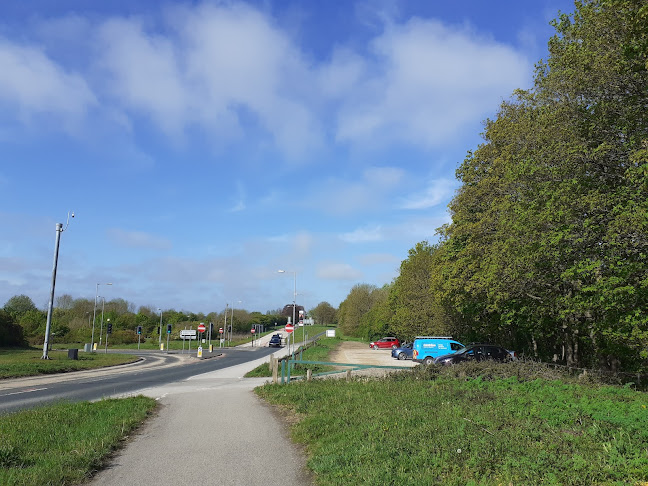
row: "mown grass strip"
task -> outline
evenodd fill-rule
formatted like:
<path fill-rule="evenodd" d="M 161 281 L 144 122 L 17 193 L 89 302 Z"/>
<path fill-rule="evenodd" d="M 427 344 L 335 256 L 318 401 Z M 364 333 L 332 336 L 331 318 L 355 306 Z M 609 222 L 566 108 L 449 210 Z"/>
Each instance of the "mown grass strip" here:
<path fill-rule="evenodd" d="M 541 484 L 581 485 L 602 484 L 640 484 L 648 479 L 648 394 L 625 388 L 535 378 L 520 370 L 525 364 L 500 365 L 487 364 L 481 371 L 475 367 L 454 366 L 450 373 L 421 367 L 395 374 L 386 379 L 320 380 L 283 385 L 266 385 L 257 389 L 257 393 L 270 402 L 291 409 L 301 420 L 291 428 L 294 439 L 307 445 L 310 453 L 309 466 L 316 474 L 319 485 L 432 484 L 454 485 Z"/>
<path fill-rule="evenodd" d="M 309 361 L 326 361 L 330 353 L 340 345 L 341 341 L 339 338 L 320 338 L 311 346 L 306 349 L 302 352 L 302 359 Z M 331 371 L 333 367 L 318 365 L 310 365 L 306 366 L 296 365 L 291 372 L 292 375 L 300 376 L 306 374 L 306 369 L 310 369 L 315 373 Z M 244 377 L 269 377 L 273 375 L 268 363 L 264 363 L 247 373 Z"/>
<path fill-rule="evenodd" d="M 108 399 L 96 402 L 63 403 L 37 409 L 0 416 L 0 484 L 10 486 L 68 485 L 78 483 L 88 478 L 102 466 L 107 457 L 133 429 L 140 425 L 145 418 L 152 413 L 156 406 L 155 400 L 142 396 L 124 399 Z"/>
<path fill-rule="evenodd" d="M 69 359 L 66 351 L 51 351 L 49 354 L 50 360 L 41 360 L 42 350 L 1 349 L 0 354 L 0 379 L 13 378 L 66 372 L 97 368 L 133 362 L 138 360 L 138 356 L 118 354 L 106 354 L 102 352 L 92 353 L 78 353 L 78 360 Z"/>

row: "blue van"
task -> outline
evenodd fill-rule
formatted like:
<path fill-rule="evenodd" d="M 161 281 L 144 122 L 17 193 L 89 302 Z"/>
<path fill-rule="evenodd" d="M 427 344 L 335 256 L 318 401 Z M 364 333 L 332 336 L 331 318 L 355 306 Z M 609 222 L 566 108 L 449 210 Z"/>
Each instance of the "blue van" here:
<path fill-rule="evenodd" d="M 450 337 L 424 336 L 419 336 L 415 338 L 413 346 L 413 361 L 419 363 L 423 363 L 427 365 L 431 364 L 435 358 L 452 353 L 464 347 L 464 345 Z"/>

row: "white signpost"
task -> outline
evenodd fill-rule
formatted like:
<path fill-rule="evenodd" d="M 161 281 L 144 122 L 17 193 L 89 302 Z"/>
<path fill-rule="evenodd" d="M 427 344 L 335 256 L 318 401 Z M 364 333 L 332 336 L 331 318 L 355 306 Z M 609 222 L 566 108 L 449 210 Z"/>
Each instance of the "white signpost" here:
<path fill-rule="evenodd" d="M 184 343 L 187 338 L 189 341 L 189 354 L 191 351 L 191 340 L 197 338 L 197 331 L 193 329 L 185 329 L 180 331 L 180 336 L 183 341 L 183 355 L 184 353 Z"/>
<path fill-rule="evenodd" d="M 180 331 L 180 337 L 183 339 L 196 339 L 197 337 L 197 331 L 193 329 L 188 329 L 190 330 L 185 329 Z"/>

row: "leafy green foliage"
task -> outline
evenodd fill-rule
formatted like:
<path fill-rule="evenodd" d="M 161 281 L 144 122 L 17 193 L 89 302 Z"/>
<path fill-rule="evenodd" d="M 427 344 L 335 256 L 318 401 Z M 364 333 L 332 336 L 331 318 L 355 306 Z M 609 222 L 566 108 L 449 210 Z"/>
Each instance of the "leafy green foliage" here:
<path fill-rule="evenodd" d="M 26 345 L 22 327 L 15 323 L 14 320 L 10 314 L 4 310 L 0 310 L 0 346 L 22 346 Z"/>
<path fill-rule="evenodd" d="M 376 334 L 380 334 L 387 326 L 389 316 L 376 307 L 387 301 L 388 292 L 387 287 L 380 289 L 373 285 L 365 284 L 358 284 L 353 287 L 345 300 L 340 304 L 338 312 L 338 324 L 341 330 L 346 334 L 351 336 L 369 338 Z"/>
<path fill-rule="evenodd" d="M 8 313 L 14 318 L 18 318 L 28 311 L 36 310 L 36 307 L 33 302 L 28 296 L 24 295 L 17 295 L 10 298 L 4 305 L 3 309 Z"/>
<path fill-rule="evenodd" d="M 316 324 L 321 325 L 329 325 L 333 324 L 337 322 L 337 311 L 329 302 L 323 301 L 309 311 L 309 315 L 314 319 Z"/>

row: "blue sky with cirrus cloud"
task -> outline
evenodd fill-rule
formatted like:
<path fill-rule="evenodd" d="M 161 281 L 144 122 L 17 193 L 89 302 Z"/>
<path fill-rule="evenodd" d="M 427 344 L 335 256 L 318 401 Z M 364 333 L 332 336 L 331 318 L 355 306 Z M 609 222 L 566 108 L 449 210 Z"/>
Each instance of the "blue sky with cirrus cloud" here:
<path fill-rule="evenodd" d="M 56 293 L 93 299 L 97 282 L 112 282 L 114 286 L 101 289 L 107 299 L 121 297 L 137 305 L 207 312 L 231 305 L 264 312 L 293 301 L 293 271 L 297 273 L 297 302 L 310 308 L 325 300 L 336 307 L 356 282 L 382 285 L 393 280 L 408 250 L 424 238 L 434 242 L 436 228 L 449 221 L 447 205 L 458 186 L 453 173 L 467 152 L 479 145 L 483 122 L 514 89 L 531 87 L 534 63 L 545 55 L 551 20 L 561 11 L 572 12 L 574 3 L 566 0 L 429 2 L 424 0 L 299 2 L 295 1 L 111 2 L 33 0 L 0 4 L 0 254 L 0 305 L 17 293 L 29 295 L 40 308 L 47 306 L 56 222 L 64 222 L 69 209 L 77 214 L 61 241 Z"/>

